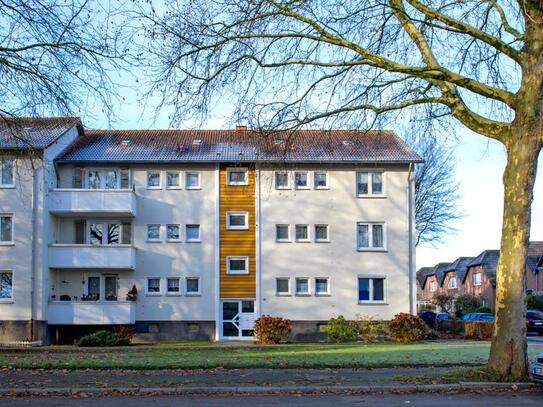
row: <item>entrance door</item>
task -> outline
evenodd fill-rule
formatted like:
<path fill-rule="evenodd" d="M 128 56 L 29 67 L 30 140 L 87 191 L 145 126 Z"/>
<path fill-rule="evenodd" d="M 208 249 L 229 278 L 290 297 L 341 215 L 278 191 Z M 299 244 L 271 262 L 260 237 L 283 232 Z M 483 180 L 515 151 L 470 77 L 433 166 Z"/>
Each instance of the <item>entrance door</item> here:
<path fill-rule="evenodd" d="M 222 339 L 252 339 L 254 335 L 254 300 L 234 300 L 230 301 L 222 301 Z"/>

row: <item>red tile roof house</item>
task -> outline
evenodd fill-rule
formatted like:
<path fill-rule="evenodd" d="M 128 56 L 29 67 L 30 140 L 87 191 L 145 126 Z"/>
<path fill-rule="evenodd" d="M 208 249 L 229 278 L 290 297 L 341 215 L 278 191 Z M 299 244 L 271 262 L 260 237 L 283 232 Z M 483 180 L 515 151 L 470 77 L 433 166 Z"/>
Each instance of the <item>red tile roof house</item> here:
<path fill-rule="evenodd" d="M 463 294 L 471 294 L 481 298 L 482 305 L 493 309 L 495 301 L 496 273 L 499 255 L 499 250 L 485 250 L 476 257 L 461 257 L 450 263 L 440 263 L 433 267 L 423 267 L 417 273 L 418 291 L 417 296 L 419 309 L 429 309 L 428 304 L 432 302 L 435 295 L 442 292 L 457 296 Z M 530 242 L 527 259 L 526 289 L 530 292 L 543 292 L 543 242 Z M 432 291 L 429 282 L 437 281 L 437 290 Z"/>

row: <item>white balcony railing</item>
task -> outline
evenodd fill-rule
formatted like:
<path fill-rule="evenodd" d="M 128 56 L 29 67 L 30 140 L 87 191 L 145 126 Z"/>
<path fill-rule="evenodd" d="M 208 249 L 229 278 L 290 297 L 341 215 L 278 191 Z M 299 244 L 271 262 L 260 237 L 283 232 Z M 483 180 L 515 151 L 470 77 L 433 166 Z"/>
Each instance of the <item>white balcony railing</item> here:
<path fill-rule="evenodd" d="M 57 215 L 80 214 L 90 214 L 124 216 L 136 216 L 136 197 L 135 192 L 131 189 L 61 189 L 53 189 L 50 193 L 48 199 L 48 207 L 50 212 Z"/>
<path fill-rule="evenodd" d="M 66 269 L 80 268 L 91 269 L 99 269 L 103 268 L 110 269 L 135 269 L 136 257 L 135 248 L 131 245 L 99 245 L 77 244 L 51 244 L 49 247 L 49 268 Z"/>
<path fill-rule="evenodd" d="M 76 302 L 72 301 L 53 301 L 48 304 L 47 318 L 49 324 L 70 325 L 80 324 L 83 325 L 103 325 L 126 324 L 135 324 L 135 302 L 129 301 L 112 301 L 108 302 L 80 301 Z"/>

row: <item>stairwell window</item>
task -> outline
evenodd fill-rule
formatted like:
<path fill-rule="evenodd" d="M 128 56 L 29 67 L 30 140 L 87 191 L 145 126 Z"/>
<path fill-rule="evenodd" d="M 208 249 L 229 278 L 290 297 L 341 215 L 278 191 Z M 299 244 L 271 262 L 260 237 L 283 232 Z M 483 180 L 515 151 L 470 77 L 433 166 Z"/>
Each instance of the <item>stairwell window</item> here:
<path fill-rule="evenodd" d="M 473 276 L 473 284 L 474 286 L 478 286 L 482 285 L 482 274 L 480 273 L 474 273 Z"/>
<path fill-rule="evenodd" d="M 360 171 L 356 173 L 357 183 L 357 197 L 384 197 L 384 175 L 382 171 Z"/>
<path fill-rule="evenodd" d="M 147 171 L 147 188 L 150 189 L 161 189 L 161 172 L 159 171 Z"/>
<path fill-rule="evenodd" d="M 358 303 L 385 303 L 386 301 L 385 291 L 386 289 L 385 285 L 386 281 L 385 277 L 379 276 L 362 276 L 358 278 Z"/>
<path fill-rule="evenodd" d="M 4 301 L 4 302 L 13 300 L 13 273 L 10 271 L 0 271 L 0 302 Z"/>
<path fill-rule="evenodd" d="M 248 212 L 227 212 L 227 229 L 232 230 L 248 230 Z"/>
<path fill-rule="evenodd" d="M 382 251 L 386 250 L 386 244 L 385 223 L 371 223 L 359 222 L 357 225 L 357 249 L 360 251 Z"/>
<path fill-rule="evenodd" d="M 13 159 L 5 157 L 0 157 L 0 188 L 10 188 L 14 186 L 14 180 L 13 171 L 14 163 Z"/>
<path fill-rule="evenodd" d="M 233 186 L 244 185 L 248 185 L 248 173 L 247 168 L 227 168 L 227 184 Z"/>
<path fill-rule="evenodd" d="M 226 270 L 227 274 L 249 274 L 249 270 L 248 257 L 246 256 L 227 256 L 226 261 Z"/>
<path fill-rule="evenodd" d="M 12 215 L 6 215 L 0 215 L 0 244 L 13 244 L 14 240 L 13 225 L 13 219 Z"/>

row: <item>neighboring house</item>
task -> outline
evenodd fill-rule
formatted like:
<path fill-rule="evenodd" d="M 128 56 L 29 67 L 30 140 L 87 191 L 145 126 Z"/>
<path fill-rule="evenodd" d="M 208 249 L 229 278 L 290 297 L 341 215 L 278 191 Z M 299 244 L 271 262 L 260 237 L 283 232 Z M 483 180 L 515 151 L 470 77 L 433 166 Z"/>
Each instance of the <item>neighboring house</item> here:
<path fill-rule="evenodd" d="M 494 308 L 495 299 L 496 273 L 499 256 L 499 250 L 485 250 L 475 257 L 461 257 L 451 263 L 440 263 L 433 268 L 425 267 L 416 272 L 418 281 L 423 275 L 427 282 L 434 278 L 438 281 L 438 289 L 433 294 L 445 293 L 455 296 L 463 294 L 470 294 L 481 298 L 482 305 Z M 530 242 L 527 253 L 526 268 L 526 287 L 528 291 L 539 292 L 543 290 L 543 277 L 541 272 L 543 261 L 543 242 Z M 419 286 L 418 299 L 418 309 L 428 309 L 428 303 L 432 302 L 432 296 L 427 286 Z"/>
<path fill-rule="evenodd" d="M 11 293 L 0 306 L 0 341 L 27 339 L 60 342 L 101 325 L 134 325 L 139 340 L 226 339 L 252 339 L 254 318 L 266 314 L 292 319 L 294 337 L 314 337 L 329 318 L 342 314 L 350 320 L 361 314 L 388 320 L 399 312 L 414 312 L 415 301 L 414 244 L 414 192 L 413 163 L 422 161 L 394 132 L 318 131 L 277 132 L 264 137 L 241 126 L 233 130 L 88 131 L 76 120 L 66 140 L 53 156 L 47 152 L 48 179 L 37 178 L 35 184 L 41 192 L 37 215 L 47 226 L 33 230 L 23 226 L 31 213 L 20 214 L 16 201 L 9 208 L 0 194 L 0 212 L 12 215 L 13 246 L 0 247 L 4 274 L 0 294 Z M 40 261 L 21 266 L 34 242 Z M 137 301 L 128 301 L 127 296 L 134 285 L 138 290 Z M 28 188 L 28 180 L 14 178 L 15 187 Z M 22 328 L 17 332 L 4 329 L 8 320 Z M 42 128 L 48 119 L 35 119 L 34 126 Z M 30 320 L 41 327 L 29 333 Z M 0 189 L 10 199 L 9 190 Z M 34 315 L 28 310 L 34 302 Z"/>

